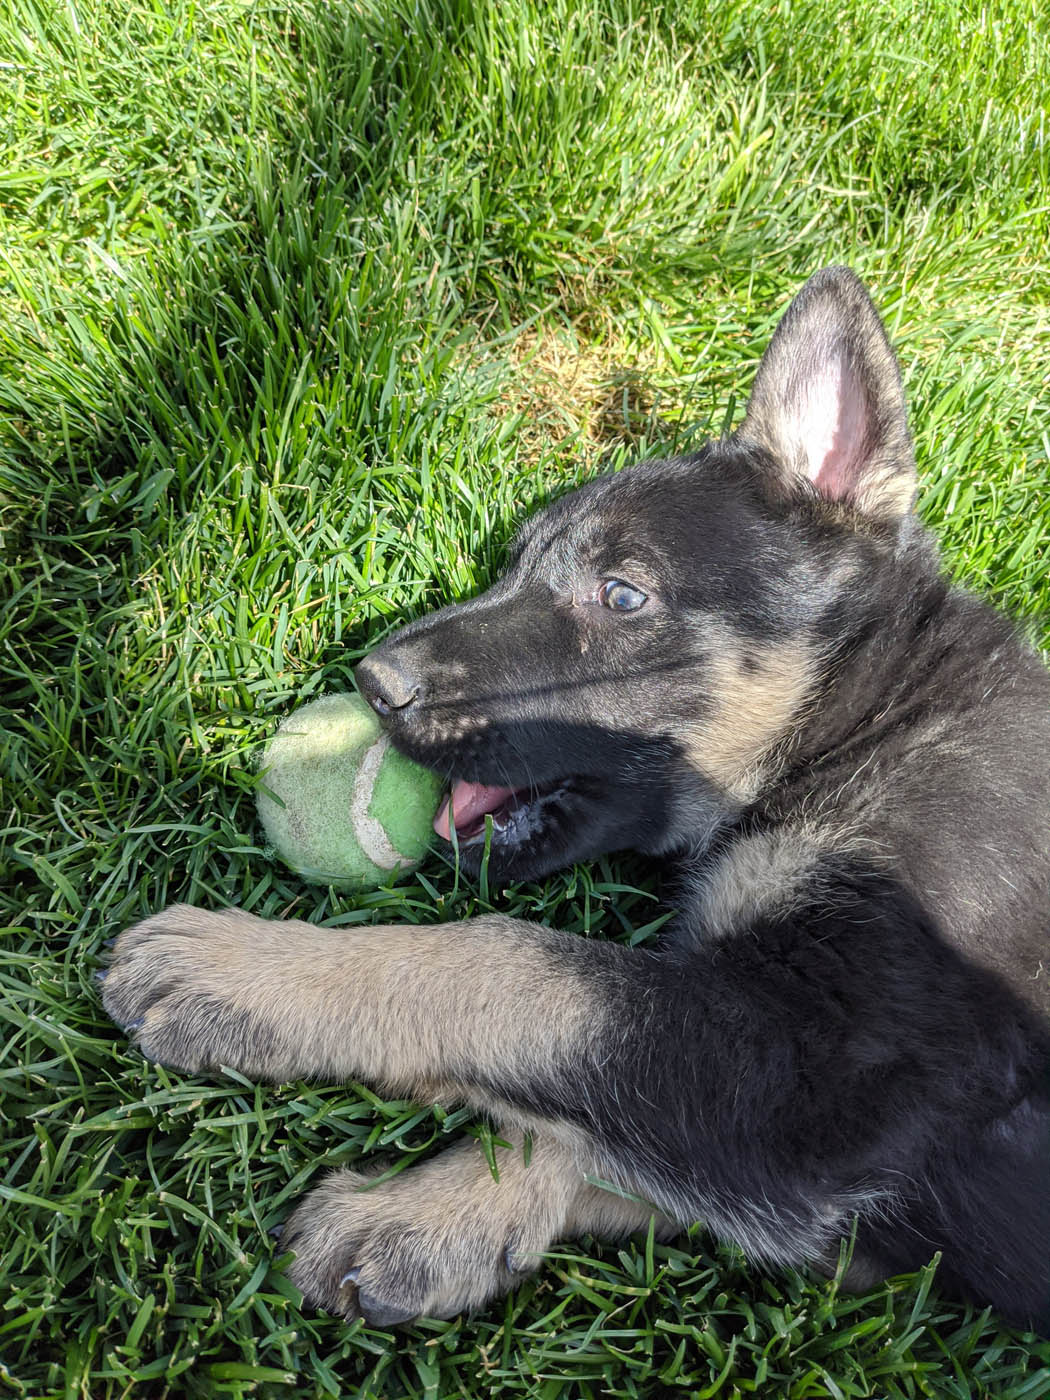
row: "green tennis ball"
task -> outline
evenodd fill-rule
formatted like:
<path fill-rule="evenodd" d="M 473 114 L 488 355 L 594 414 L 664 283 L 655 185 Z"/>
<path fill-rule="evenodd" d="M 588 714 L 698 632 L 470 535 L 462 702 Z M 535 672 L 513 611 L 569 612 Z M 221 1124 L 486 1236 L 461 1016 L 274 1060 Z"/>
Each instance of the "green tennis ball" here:
<path fill-rule="evenodd" d="M 396 871 L 406 872 L 419 863 L 430 840 L 442 780 L 394 750 L 370 707 L 355 694 L 332 694 L 302 706 L 282 722 L 262 755 L 262 785 L 257 794 L 258 813 L 268 838 L 282 859 L 307 880 L 346 886 L 384 883 Z"/>

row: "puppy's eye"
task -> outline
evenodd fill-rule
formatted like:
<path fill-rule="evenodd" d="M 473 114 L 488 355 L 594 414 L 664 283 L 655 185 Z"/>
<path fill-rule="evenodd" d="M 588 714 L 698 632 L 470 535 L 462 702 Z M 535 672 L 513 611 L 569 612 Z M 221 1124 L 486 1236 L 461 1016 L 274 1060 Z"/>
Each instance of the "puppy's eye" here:
<path fill-rule="evenodd" d="M 622 580 L 612 579 L 606 581 L 598 591 L 598 598 L 602 605 L 614 611 L 625 612 L 633 612 L 643 607 L 647 600 L 647 595 Z"/>

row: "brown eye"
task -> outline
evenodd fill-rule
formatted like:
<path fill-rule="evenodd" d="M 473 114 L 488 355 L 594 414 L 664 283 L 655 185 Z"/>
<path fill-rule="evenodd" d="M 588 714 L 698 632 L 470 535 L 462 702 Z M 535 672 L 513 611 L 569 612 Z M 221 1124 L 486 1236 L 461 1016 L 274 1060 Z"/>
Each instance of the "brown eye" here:
<path fill-rule="evenodd" d="M 633 612 L 643 607 L 648 596 L 622 580 L 612 579 L 606 581 L 599 590 L 598 597 L 603 606 L 618 612 Z"/>

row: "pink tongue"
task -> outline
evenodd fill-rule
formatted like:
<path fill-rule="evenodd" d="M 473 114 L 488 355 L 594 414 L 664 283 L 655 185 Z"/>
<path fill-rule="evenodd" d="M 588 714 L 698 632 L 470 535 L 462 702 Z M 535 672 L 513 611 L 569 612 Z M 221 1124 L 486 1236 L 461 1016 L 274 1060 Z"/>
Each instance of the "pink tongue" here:
<path fill-rule="evenodd" d="M 494 812 L 516 791 L 512 788 L 491 786 L 458 780 L 454 783 L 451 793 L 444 800 L 433 821 L 433 827 L 437 834 L 447 841 L 452 840 L 450 822 L 454 820 L 457 831 L 462 831 L 487 813 Z"/>

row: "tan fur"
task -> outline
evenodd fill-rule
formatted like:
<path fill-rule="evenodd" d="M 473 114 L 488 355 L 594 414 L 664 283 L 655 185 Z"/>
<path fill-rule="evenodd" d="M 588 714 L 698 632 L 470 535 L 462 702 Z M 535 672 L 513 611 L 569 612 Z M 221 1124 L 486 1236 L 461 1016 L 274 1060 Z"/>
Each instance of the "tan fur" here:
<path fill-rule="evenodd" d="M 640 1199 L 636 1200 L 607 1187 L 587 1184 L 574 1196 L 564 1234 L 569 1238 L 589 1233 L 600 1239 L 615 1240 L 649 1228 L 653 1223 L 656 1239 L 669 1239 L 682 1232 L 682 1225 L 670 1219 L 652 1206 Z"/>
<path fill-rule="evenodd" d="M 878 521 L 898 519 L 908 513 L 914 505 L 917 492 L 914 477 L 909 473 L 901 471 L 896 463 L 891 462 L 879 466 L 869 472 L 861 489 L 856 493 L 857 512 Z"/>
<path fill-rule="evenodd" d="M 271 922 L 235 909 L 214 913 L 181 904 L 147 920 L 119 936 L 104 996 L 112 1015 L 127 1022 L 144 1017 L 137 1036 L 146 1051 L 187 1070 L 234 1064 L 243 1073 L 272 1080 L 318 1075 L 331 1079 L 362 1078 L 399 1093 L 417 1094 L 425 1086 L 455 1089 L 457 1066 L 485 1076 L 519 1078 L 543 1073 L 554 1063 L 574 1062 L 603 1024 L 592 986 L 573 974 L 571 962 L 556 955 L 573 937 L 509 918 L 490 916 L 449 925 L 378 927 L 362 930 L 328 929 L 297 921 Z"/>
<path fill-rule="evenodd" d="M 788 733 L 814 691 L 818 678 L 817 656 L 811 642 L 800 639 L 774 645 L 747 641 L 714 619 L 705 631 L 711 707 L 701 720 L 685 733 L 686 754 L 697 769 L 730 795 L 742 801 L 750 800 L 759 784 L 763 763 L 774 746 Z"/>
<path fill-rule="evenodd" d="M 603 1011 L 593 987 L 573 972 L 568 935 L 495 915 L 445 926 L 327 929 L 296 921 L 274 923 L 235 909 L 216 913 L 175 905 L 119 936 L 103 996 L 112 1014 L 131 1023 L 145 1052 L 188 1070 L 231 1065 L 254 1078 L 360 1078 L 415 1097 L 463 1098 L 505 1120 L 512 1147 L 499 1151 L 497 1181 L 477 1144 L 470 1139 L 421 1167 L 367 1190 L 367 1179 L 347 1171 L 332 1176 L 306 1198 L 289 1221 L 284 1240 L 297 1256 L 291 1275 L 311 1301 L 327 1308 L 392 1323 L 423 1312 L 440 1317 L 482 1303 L 540 1264 L 544 1252 L 558 1237 L 590 1232 L 616 1236 L 647 1226 L 656 1209 L 587 1182 L 596 1167 L 584 1133 L 565 1124 L 530 1119 L 481 1086 L 486 1078 L 523 1081 L 582 1059 L 589 1040 L 602 1031 Z M 537 1130 L 529 1165 L 522 1146 L 528 1130 Z M 677 1228 L 660 1216 L 661 1235 Z"/>
<path fill-rule="evenodd" d="M 573 1152 L 550 1136 L 539 1136 L 528 1144 L 519 1130 L 502 1134 L 510 1146 L 495 1149 L 496 1178 L 479 1144 L 470 1138 L 416 1168 L 368 1190 L 368 1178 L 344 1170 L 329 1177 L 299 1205 L 285 1228 L 284 1241 L 297 1255 L 289 1274 L 310 1301 L 353 1317 L 359 1309 L 395 1320 L 421 1314 L 441 1318 L 479 1305 L 510 1287 L 517 1278 L 538 1268 L 551 1244 L 570 1235 L 593 1232 L 612 1238 L 645 1228 L 656 1215 L 658 1233 L 665 1235 L 677 1229 L 651 1208 L 586 1184 L 582 1165 Z"/>
<path fill-rule="evenodd" d="M 787 831 L 764 831 L 752 837 L 736 841 L 724 855 L 705 870 L 700 887 L 701 901 L 700 910 L 705 933 L 719 938 L 746 927 L 761 915 L 789 907 L 820 857 L 821 845 L 815 834 L 794 829 Z"/>

